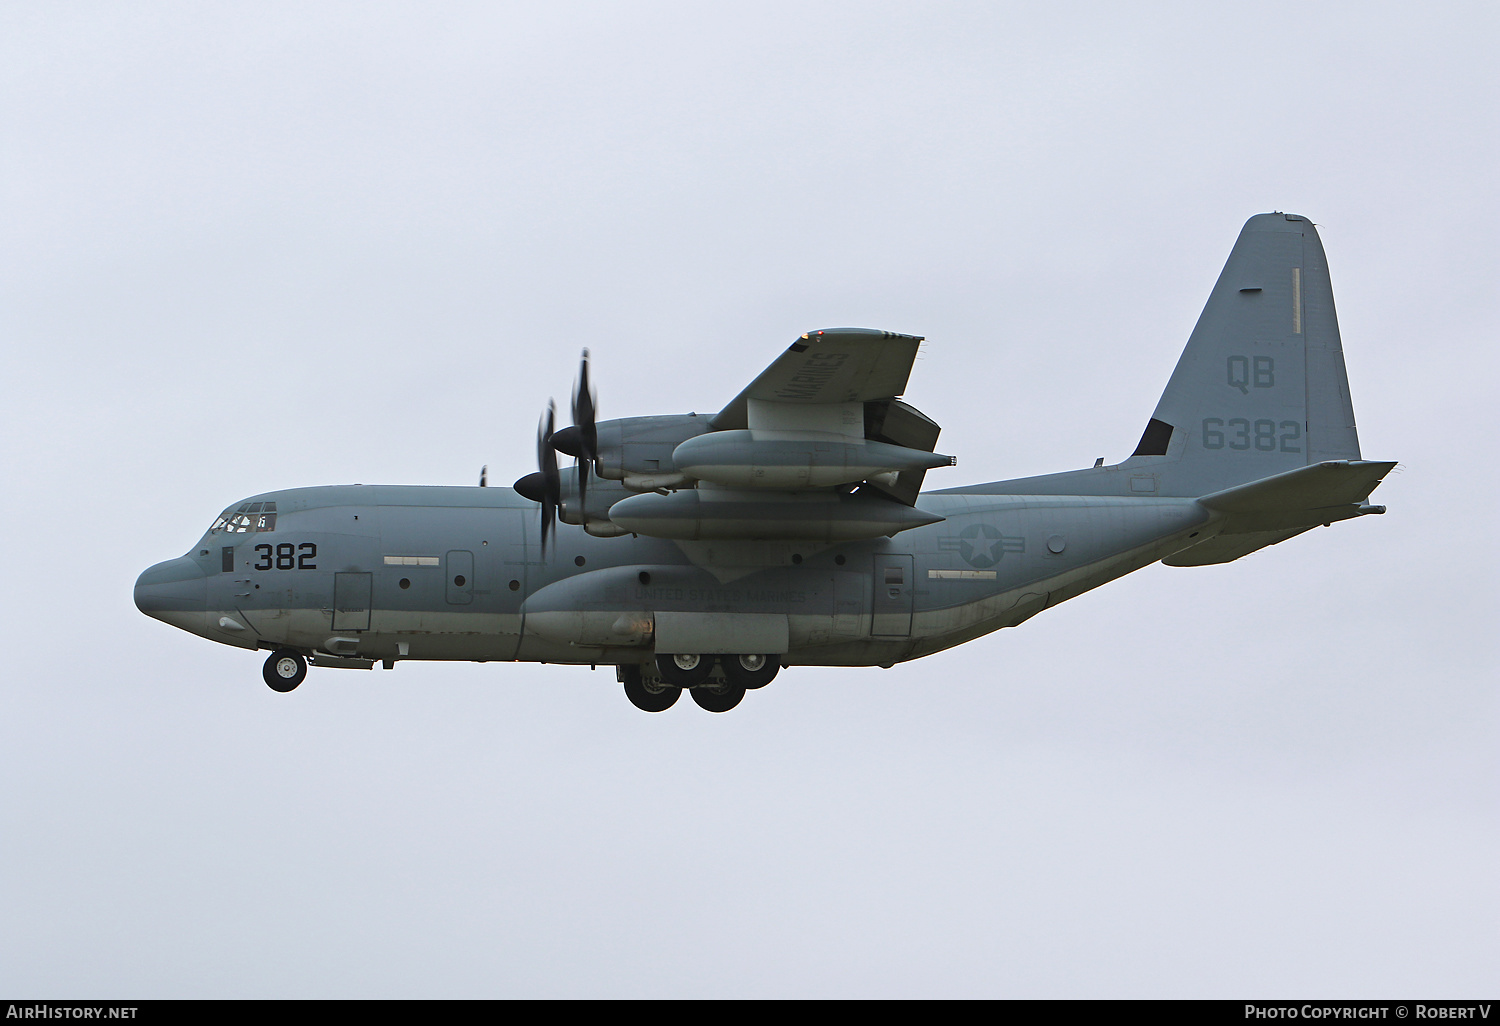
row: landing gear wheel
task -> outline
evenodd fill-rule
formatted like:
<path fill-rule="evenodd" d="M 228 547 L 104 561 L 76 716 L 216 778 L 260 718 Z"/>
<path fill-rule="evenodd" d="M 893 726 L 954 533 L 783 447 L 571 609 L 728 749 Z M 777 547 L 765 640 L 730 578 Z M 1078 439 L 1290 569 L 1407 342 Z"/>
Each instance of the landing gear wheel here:
<path fill-rule="evenodd" d="M 640 670 L 637 666 L 622 666 L 623 686 L 627 698 L 637 708 L 647 712 L 661 712 L 671 707 L 681 695 L 682 688 L 663 685 L 650 684 L 643 682 Z"/>
<path fill-rule="evenodd" d="M 742 701 L 746 693 L 745 688 L 731 685 L 719 686 L 702 685 L 691 690 L 693 700 L 702 708 L 708 711 L 718 713 L 726 712 L 732 709 Z"/>
<path fill-rule="evenodd" d="M 658 654 L 656 659 L 659 675 L 664 683 L 681 688 L 694 688 L 708 679 L 714 664 L 714 657 L 696 654 Z"/>
<path fill-rule="evenodd" d="M 284 649 L 275 651 L 269 656 L 264 665 L 263 676 L 266 683 L 272 690 L 284 693 L 292 691 L 302 683 L 307 674 L 307 663 L 303 656 L 292 650 Z"/>
<path fill-rule="evenodd" d="M 758 689 L 767 685 L 774 679 L 780 668 L 779 658 L 774 655 L 747 654 L 720 656 L 720 667 L 729 684 L 748 690 Z"/>

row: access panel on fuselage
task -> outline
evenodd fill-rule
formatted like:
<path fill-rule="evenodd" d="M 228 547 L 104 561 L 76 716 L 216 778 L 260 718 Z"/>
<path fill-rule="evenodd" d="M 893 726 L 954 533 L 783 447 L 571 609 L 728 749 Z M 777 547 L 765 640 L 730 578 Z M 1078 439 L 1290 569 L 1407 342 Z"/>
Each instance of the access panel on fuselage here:
<path fill-rule="evenodd" d="M 370 624 L 372 581 L 372 574 L 367 572 L 340 573 L 335 573 L 334 606 L 332 625 L 334 631 L 346 630 L 359 631 L 369 630 Z"/>
<path fill-rule="evenodd" d="M 446 553 L 446 599 L 449 604 L 460 605 L 469 605 L 473 600 L 474 578 L 474 555 L 472 551 L 464 550 L 451 550 Z"/>
<path fill-rule="evenodd" d="M 871 635 L 875 637 L 908 637 L 911 631 L 914 595 L 913 556 L 909 554 L 878 554 L 874 558 L 872 617 Z"/>

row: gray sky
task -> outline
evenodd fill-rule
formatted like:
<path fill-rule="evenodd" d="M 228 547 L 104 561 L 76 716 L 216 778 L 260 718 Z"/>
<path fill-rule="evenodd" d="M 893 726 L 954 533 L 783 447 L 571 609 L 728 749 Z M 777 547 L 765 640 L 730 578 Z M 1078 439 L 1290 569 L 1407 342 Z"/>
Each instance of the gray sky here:
<path fill-rule="evenodd" d="M 1500 786 L 1494 643 L 1497 146 L 1497 11 L 1491 4 L 796 4 L 7 4 L 0 8 L 0 289 L 7 659 L 0 724 L 0 992 L 44 996 L 1479 996 L 1500 984 Z M 530 471 L 537 413 L 570 389 L 579 348 L 592 348 L 603 416 L 717 410 L 800 331 L 846 323 L 927 335 L 907 398 L 944 424 L 941 449 L 960 458 L 935 486 L 1075 468 L 1130 453 L 1244 219 L 1273 208 L 1317 220 L 1330 260 L 1364 455 L 1404 462 L 1375 495 L 1391 513 L 1322 530 L 1224 567 L 1146 570 L 963 648 L 888 670 L 790 670 L 731 714 L 636 712 L 607 671 L 526 665 L 401 664 L 393 673 L 317 672 L 290 697 L 265 688 L 257 655 L 209 644 L 138 614 L 129 593 L 141 568 L 187 550 L 226 504 L 268 488 L 343 482 L 474 483 L 482 463 L 503 483 Z"/>

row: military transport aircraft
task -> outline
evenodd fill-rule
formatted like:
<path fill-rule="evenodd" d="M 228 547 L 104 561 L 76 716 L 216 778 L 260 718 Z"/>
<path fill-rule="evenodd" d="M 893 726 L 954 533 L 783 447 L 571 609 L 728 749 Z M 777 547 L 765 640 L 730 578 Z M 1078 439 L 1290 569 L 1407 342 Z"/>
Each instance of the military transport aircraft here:
<path fill-rule="evenodd" d="M 509 488 L 344 485 L 258 494 L 225 510 L 189 554 L 146 569 L 134 588 L 142 612 L 202 637 L 251 650 L 269 649 L 263 679 L 276 692 L 296 689 L 312 665 L 364 669 L 405 660 L 534 661 L 615 666 L 628 700 L 645 711 L 665 711 L 686 689 L 705 710 L 725 712 L 788 666 L 890 666 L 982 637 L 1153 562 L 1190 567 L 1227 562 L 1322 525 L 1385 511 L 1366 499 L 1395 463 L 1361 460 L 1326 258 L 1313 223 L 1278 211 L 1248 220 L 1132 456 L 1115 465 L 923 493 L 924 476 L 955 461 L 935 452 L 940 426 L 902 400 L 921 337 L 869 329 L 828 329 L 804 334 L 719 412 L 597 421 L 586 352 L 572 403 L 573 426 L 558 430 L 550 403 L 536 439 L 539 469 Z M 576 467 L 559 470 L 558 452 L 576 458 Z"/>

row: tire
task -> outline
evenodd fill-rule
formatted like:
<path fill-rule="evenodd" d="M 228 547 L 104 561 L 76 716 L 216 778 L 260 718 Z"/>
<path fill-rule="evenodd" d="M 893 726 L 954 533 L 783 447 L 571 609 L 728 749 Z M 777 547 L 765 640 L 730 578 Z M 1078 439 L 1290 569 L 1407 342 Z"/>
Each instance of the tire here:
<path fill-rule="evenodd" d="M 779 658 L 775 655 L 747 654 L 749 655 L 728 655 L 720 657 L 719 664 L 728 684 L 748 690 L 753 690 L 766 686 L 775 678 L 780 668 Z"/>
<path fill-rule="evenodd" d="M 303 681 L 307 674 L 307 663 L 302 655 L 289 649 L 275 650 L 264 663 L 263 674 L 264 682 L 274 691 L 286 693 L 296 689 Z"/>
<path fill-rule="evenodd" d="M 744 688 L 731 685 L 720 687 L 711 687 L 706 685 L 693 688 L 691 694 L 694 701 L 702 708 L 710 712 L 719 713 L 726 712 L 736 707 L 743 699 L 746 693 Z"/>
<path fill-rule="evenodd" d="M 694 688 L 708 680 L 714 665 L 714 657 L 695 654 L 657 654 L 656 661 L 659 674 L 664 683 L 680 688 Z"/>
<path fill-rule="evenodd" d="M 640 668 L 633 666 L 622 666 L 623 686 L 627 699 L 637 708 L 647 712 L 661 712 L 671 707 L 681 695 L 682 689 L 678 687 L 650 685 L 643 682 Z"/>

